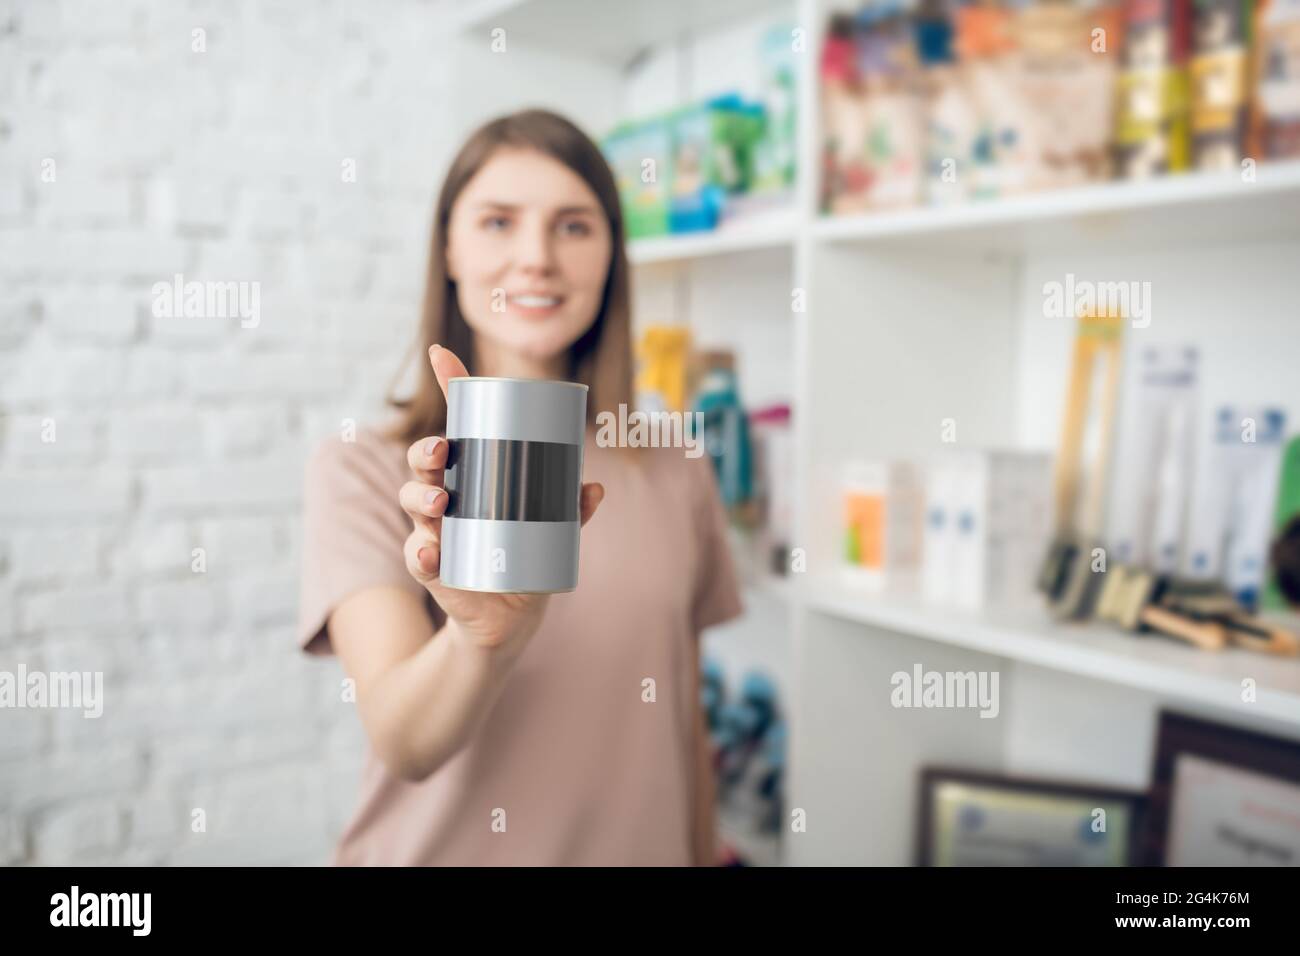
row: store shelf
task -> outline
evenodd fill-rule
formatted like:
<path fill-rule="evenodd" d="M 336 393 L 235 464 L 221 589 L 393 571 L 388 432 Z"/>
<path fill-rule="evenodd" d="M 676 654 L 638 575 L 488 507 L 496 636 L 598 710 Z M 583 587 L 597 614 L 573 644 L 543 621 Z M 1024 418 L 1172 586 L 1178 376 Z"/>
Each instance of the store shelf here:
<path fill-rule="evenodd" d="M 825 582 L 817 582 L 799 590 L 799 600 L 809 609 L 865 624 L 1048 668 L 1228 710 L 1277 720 L 1300 727 L 1300 658 L 1277 658 L 1235 648 L 1216 653 L 1198 651 L 1157 635 L 1136 635 L 1094 624 L 1067 624 L 1054 621 L 1043 611 L 970 613 L 929 606 L 917 601 L 856 594 Z M 1242 681 L 1248 677 L 1256 682 L 1256 701 L 1242 700 Z"/>
<path fill-rule="evenodd" d="M 747 589 L 752 593 L 763 596 L 782 603 L 790 603 L 796 598 L 796 586 L 790 577 L 781 577 L 774 574 L 763 573 L 756 576 L 754 580 L 748 582 Z"/>
<path fill-rule="evenodd" d="M 1300 237 L 1300 161 L 1258 165 L 1256 182 L 1243 182 L 1239 173 L 1188 173 L 1139 182 L 1115 182 L 944 207 L 930 207 L 821 219 L 812 225 L 813 239 L 830 243 L 897 243 L 1015 253 L 1045 248 L 1119 244 L 1127 248 L 1258 241 Z"/>
<path fill-rule="evenodd" d="M 743 16 L 750 18 L 774 10 L 791 8 L 791 3 L 772 0 L 657 0 L 649 4 L 635 0 L 472 0 L 461 5 L 459 27 L 464 31 L 506 29 L 507 44 L 516 38 L 571 56 L 600 59 L 623 65 L 635 58 L 643 49 L 689 34 L 728 24 Z"/>
<path fill-rule="evenodd" d="M 709 232 L 690 233 L 635 240 L 629 244 L 629 258 L 637 265 L 676 262 L 723 255 L 768 250 L 792 250 L 796 232 L 793 212 L 783 211 L 742 220 Z"/>

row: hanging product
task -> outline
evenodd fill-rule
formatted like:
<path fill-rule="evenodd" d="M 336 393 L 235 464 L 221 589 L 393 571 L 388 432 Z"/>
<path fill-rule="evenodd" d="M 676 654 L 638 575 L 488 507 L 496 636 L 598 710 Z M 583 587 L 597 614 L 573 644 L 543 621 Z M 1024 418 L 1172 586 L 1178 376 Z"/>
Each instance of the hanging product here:
<path fill-rule="evenodd" d="M 1198 353 L 1193 347 L 1147 345 L 1138 350 L 1128 367 L 1110 493 L 1107 540 L 1111 562 L 1149 568 L 1161 573 L 1172 573 L 1177 569 L 1193 463 L 1193 427 L 1197 404 Z"/>
<path fill-rule="evenodd" d="M 1122 316 L 1116 315 L 1084 315 L 1079 321 L 1055 477 L 1056 533 L 1039 577 L 1039 587 L 1047 596 L 1054 613 L 1061 618 L 1085 616 L 1090 612 L 1101 579 L 1094 571 L 1094 552 L 1104 553 L 1100 539 L 1121 361 Z"/>

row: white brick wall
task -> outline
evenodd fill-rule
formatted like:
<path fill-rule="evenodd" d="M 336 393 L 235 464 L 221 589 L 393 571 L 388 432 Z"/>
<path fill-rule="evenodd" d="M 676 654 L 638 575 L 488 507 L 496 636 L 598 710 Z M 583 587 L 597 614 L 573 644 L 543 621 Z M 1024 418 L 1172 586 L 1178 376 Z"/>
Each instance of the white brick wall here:
<path fill-rule="evenodd" d="M 447 5 L 413 0 L 230 0 L 178 3 L 167 0 L 0 0 L 0 667 L 104 672 L 103 714 L 97 721 L 72 710 L 0 709 L 0 864 L 323 862 L 354 800 L 362 738 L 352 705 L 341 702 L 338 664 L 309 660 L 294 648 L 301 467 L 309 446 L 345 417 L 371 421 L 416 323 L 433 190 L 455 135 Z M 242 329 L 237 318 L 159 318 L 152 313 L 152 285 L 178 273 L 193 280 L 260 282 L 260 325 Z M 191 51 L 192 29 L 206 29 L 207 53 Z M 343 159 L 355 159 L 356 182 L 341 181 Z M 190 827 L 196 807 L 206 811 L 206 833 Z M 194 548 L 203 548 L 206 572 L 192 572 Z M 42 181 L 50 159 L 56 180 Z"/>

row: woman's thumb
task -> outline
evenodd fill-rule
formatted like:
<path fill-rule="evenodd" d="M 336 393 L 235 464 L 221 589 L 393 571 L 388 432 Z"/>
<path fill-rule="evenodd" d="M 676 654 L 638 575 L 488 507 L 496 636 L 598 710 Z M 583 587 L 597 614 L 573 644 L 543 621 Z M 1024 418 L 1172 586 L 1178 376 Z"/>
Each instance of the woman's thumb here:
<path fill-rule="evenodd" d="M 448 384 L 451 379 L 461 377 L 468 377 L 469 373 L 461 360 L 451 350 L 443 348 L 441 345 L 435 344 L 429 348 L 429 359 L 439 385 L 446 401 L 448 394 Z"/>

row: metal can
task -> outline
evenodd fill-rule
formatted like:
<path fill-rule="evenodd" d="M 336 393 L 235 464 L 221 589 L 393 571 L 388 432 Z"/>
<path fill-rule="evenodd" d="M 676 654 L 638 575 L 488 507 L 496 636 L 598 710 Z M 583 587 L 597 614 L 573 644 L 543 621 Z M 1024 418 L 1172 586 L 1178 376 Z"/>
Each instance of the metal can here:
<path fill-rule="evenodd" d="M 453 378 L 448 385 L 447 438 L 450 446 L 444 484 L 450 498 L 442 522 L 440 578 L 444 585 L 460 589 L 501 593 L 546 593 L 570 591 L 577 587 L 579 564 L 580 504 L 588 386 L 570 382 L 482 377 Z"/>

